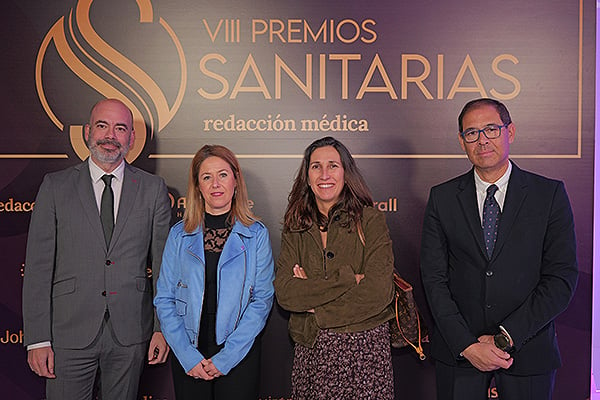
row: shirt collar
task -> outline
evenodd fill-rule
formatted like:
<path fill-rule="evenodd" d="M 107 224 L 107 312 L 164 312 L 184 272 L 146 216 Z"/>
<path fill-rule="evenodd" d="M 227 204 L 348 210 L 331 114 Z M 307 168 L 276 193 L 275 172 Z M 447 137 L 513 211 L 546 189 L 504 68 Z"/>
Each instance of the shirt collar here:
<path fill-rule="evenodd" d="M 88 159 L 89 168 L 92 182 L 96 183 L 107 173 L 99 167 L 96 163 L 95 164 L 90 156 Z M 114 177 L 115 180 L 121 181 L 123 180 L 125 164 L 124 160 L 122 160 L 118 167 L 114 169 L 111 173 Z"/>
<path fill-rule="evenodd" d="M 512 169 L 512 163 L 509 161 L 508 167 L 504 174 L 495 182 L 492 182 L 499 188 L 497 189 L 503 193 L 506 193 L 507 188 L 510 176 Z M 491 185 L 491 183 L 483 181 L 479 176 L 476 171 L 474 171 L 475 183 L 476 188 L 477 192 L 486 192 L 487 188 Z"/>

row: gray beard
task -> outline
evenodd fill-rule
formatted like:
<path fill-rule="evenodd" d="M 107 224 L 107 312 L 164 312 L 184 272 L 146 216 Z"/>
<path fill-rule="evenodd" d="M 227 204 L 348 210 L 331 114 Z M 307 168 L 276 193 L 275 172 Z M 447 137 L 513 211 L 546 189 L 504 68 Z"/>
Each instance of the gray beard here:
<path fill-rule="evenodd" d="M 90 147 L 90 153 L 94 159 L 101 163 L 105 163 L 110 164 L 115 163 L 124 158 L 129 150 L 129 146 L 121 147 L 113 152 L 107 152 L 100 149 L 97 143 Z"/>

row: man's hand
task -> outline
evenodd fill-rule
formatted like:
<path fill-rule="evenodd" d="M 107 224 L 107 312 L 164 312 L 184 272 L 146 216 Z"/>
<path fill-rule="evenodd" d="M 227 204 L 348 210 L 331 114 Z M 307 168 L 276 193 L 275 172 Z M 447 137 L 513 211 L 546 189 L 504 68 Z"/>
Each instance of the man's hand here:
<path fill-rule="evenodd" d="M 51 347 L 50 346 L 44 347 L 28 350 L 28 355 L 27 359 L 30 367 L 33 372 L 42 377 L 49 378 L 56 378 L 56 375 L 54 373 L 54 353 Z"/>
<path fill-rule="evenodd" d="M 166 342 L 162 333 L 160 332 L 154 332 L 150 342 L 148 353 L 148 360 L 149 364 L 155 364 L 164 363 L 166 360 L 170 349 Z"/>
<path fill-rule="evenodd" d="M 494 336 L 492 335 L 483 335 L 479 337 L 478 340 L 481 343 L 485 343 L 495 345 L 494 342 Z"/>
<path fill-rule="evenodd" d="M 492 339 L 492 344 L 485 342 L 481 342 L 475 343 L 466 348 L 462 353 L 465 358 L 477 369 L 484 372 L 493 371 L 501 368 L 508 369 L 512 364 L 514 360 L 510 356 L 509 354 L 499 349 L 494 345 Z"/>

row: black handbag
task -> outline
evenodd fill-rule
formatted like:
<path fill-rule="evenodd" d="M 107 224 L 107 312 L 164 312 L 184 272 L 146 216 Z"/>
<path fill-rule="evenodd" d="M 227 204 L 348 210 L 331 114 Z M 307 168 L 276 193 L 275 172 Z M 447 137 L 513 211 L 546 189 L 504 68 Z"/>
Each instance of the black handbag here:
<path fill-rule="evenodd" d="M 425 360 L 426 356 L 423 350 L 422 343 L 427 334 L 427 329 L 420 315 L 415 301 L 413 295 L 413 287 L 395 272 L 393 279 L 394 283 L 395 295 L 394 301 L 395 317 L 390 322 L 390 334 L 392 347 L 397 348 L 402 348 L 410 345 L 418 355 L 420 360 Z"/>

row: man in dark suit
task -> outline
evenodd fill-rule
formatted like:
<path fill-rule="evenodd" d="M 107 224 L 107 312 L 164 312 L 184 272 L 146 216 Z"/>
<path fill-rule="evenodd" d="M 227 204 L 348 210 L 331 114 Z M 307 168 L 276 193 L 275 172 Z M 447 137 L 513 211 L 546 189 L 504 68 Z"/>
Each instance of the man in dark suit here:
<path fill-rule="evenodd" d="M 436 372 L 438 399 L 471 400 L 488 399 L 487 391 L 493 377 L 502 400 L 551 400 L 556 370 L 561 364 L 555 329 L 554 320 L 568 305 L 575 290 L 577 278 L 576 245 L 572 212 L 563 183 L 521 170 L 509 158 L 509 148 L 515 137 L 515 127 L 505 106 L 493 99 L 477 99 L 466 104 L 459 117 L 459 142 L 474 167 L 469 172 L 432 188 L 424 217 L 421 254 L 421 274 L 435 324 L 431 342 L 431 352 L 436 361 Z"/>
<path fill-rule="evenodd" d="M 152 278 L 156 280 L 169 227 L 171 209 L 164 179 L 131 166 L 123 161 L 135 137 L 132 112 L 120 100 L 108 99 L 98 102 L 92 109 L 89 123 L 84 128 L 85 139 L 91 155 L 86 161 L 73 167 L 46 175 L 37 196 L 28 234 L 23 293 L 24 342 L 28 350 L 28 362 L 34 373 L 46 378 L 46 391 L 48 400 L 92 399 L 96 375 L 100 377 L 100 393 L 103 399 L 136 399 L 139 381 L 145 358 L 152 364 L 164 362 L 169 350 L 155 319 L 152 305 L 153 283 L 147 272 L 148 266 L 152 267 Z"/>

